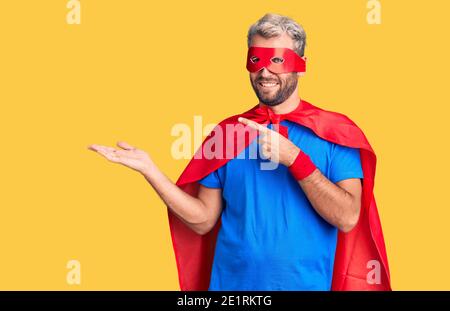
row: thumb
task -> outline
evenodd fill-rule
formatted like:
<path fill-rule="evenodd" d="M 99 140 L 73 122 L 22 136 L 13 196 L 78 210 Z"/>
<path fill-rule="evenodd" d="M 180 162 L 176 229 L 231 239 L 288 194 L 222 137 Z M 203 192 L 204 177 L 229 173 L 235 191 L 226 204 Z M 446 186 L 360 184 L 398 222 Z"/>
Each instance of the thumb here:
<path fill-rule="evenodd" d="M 118 143 L 117 141 L 117 146 L 118 146 L 126 150 L 131 150 L 136 149 L 136 148 L 127 143 L 123 141 L 119 141 Z"/>

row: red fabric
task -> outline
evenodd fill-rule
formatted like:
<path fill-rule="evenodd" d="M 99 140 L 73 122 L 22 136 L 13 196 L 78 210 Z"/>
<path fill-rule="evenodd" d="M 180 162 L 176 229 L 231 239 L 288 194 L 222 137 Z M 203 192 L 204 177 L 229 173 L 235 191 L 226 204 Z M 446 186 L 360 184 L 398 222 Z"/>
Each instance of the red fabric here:
<path fill-rule="evenodd" d="M 249 72 L 256 72 L 260 70 L 265 67 L 268 70 L 274 73 L 305 72 L 306 70 L 306 63 L 304 59 L 299 56 L 296 52 L 288 48 L 279 48 L 257 47 L 253 47 L 248 48 L 247 58 L 247 62 L 246 67 Z M 275 57 L 282 59 L 283 61 L 279 63 L 274 62 L 271 60 Z"/>
<path fill-rule="evenodd" d="M 313 163 L 308 155 L 301 150 L 300 151 L 293 163 L 288 167 L 288 168 L 290 172 L 296 180 L 302 180 L 310 175 L 316 168 L 315 164 Z"/>
<path fill-rule="evenodd" d="M 373 193 L 376 164 L 376 156 L 365 136 L 358 126 L 345 115 L 320 109 L 305 101 L 301 100 L 297 108 L 289 114 L 275 115 L 269 108 L 256 106 L 242 114 L 233 116 L 222 121 L 216 128 L 222 128 L 226 133 L 227 125 L 236 125 L 238 116 L 245 117 L 261 124 L 276 123 L 283 119 L 288 120 L 309 128 L 318 136 L 328 141 L 348 147 L 359 148 L 364 176 L 362 194 L 362 204 L 359 221 L 355 228 L 348 233 L 339 232 L 335 260 L 332 285 L 332 290 L 391 290 L 389 269 L 382 230 Z M 221 224 L 220 219 L 212 230 L 204 235 L 199 235 L 187 227 L 184 222 L 168 209 L 169 223 L 178 271 L 180 287 L 183 291 L 208 289 L 217 234 Z M 204 154 L 204 145 L 216 135 L 211 135 L 206 138 L 194 157 L 189 163 L 177 181 L 177 185 L 189 194 L 196 195 L 199 187 L 199 180 L 228 162 L 247 146 L 257 135 L 256 130 L 246 133 L 242 129 L 233 133 L 234 139 L 227 135 L 222 136 L 223 148 L 233 147 L 243 135 L 247 138 L 245 146 L 241 145 L 236 147 L 231 157 L 219 159 L 215 158 L 207 159 L 198 157 Z M 381 271 L 381 284 L 369 284 L 366 278 L 372 267 L 368 263 L 374 260 L 378 261 Z"/>

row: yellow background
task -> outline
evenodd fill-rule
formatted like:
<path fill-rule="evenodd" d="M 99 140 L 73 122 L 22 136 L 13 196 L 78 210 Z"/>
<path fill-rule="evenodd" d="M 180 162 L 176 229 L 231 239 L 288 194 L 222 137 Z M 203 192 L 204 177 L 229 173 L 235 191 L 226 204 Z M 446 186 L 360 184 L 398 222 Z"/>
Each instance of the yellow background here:
<path fill-rule="evenodd" d="M 147 151 L 163 171 L 174 181 L 188 161 L 171 159 L 170 146 L 175 139 L 169 133 L 175 123 L 193 124 L 193 115 L 203 115 L 204 124 L 219 121 L 227 116 L 244 111 L 257 103 L 245 69 L 247 28 L 267 11 L 289 15 L 303 25 L 307 33 L 308 73 L 300 82 L 300 96 L 317 106 L 346 114 L 362 128 L 379 157 L 375 192 L 384 230 L 391 270 L 393 288 L 399 290 L 448 290 L 450 275 L 448 176 L 449 95 L 448 91 L 449 47 L 447 42 L 449 1 L 382 1 L 382 25 L 367 25 L 366 0 L 242 1 L 121 1 L 81 0 L 81 25 L 66 24 L 67 0 L 9 1 L 0 3 L 0 128 L 1 134 L 0 289 L 49 290 L 179 290 L 176 269 L 168 226 L 166 208 L 141 175 L 123 166 L 110 162 L 86 148 L 91 143 L 114 145 L 120 139 Z M 68 285 L 66 263 L 73 258 L 81 263 L 81 285 Z"/>

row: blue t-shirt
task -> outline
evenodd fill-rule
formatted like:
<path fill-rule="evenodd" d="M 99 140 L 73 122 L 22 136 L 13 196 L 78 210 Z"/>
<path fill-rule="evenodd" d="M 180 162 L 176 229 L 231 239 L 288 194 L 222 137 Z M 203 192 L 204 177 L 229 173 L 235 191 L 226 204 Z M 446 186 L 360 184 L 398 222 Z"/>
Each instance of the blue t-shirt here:
<path fill-rule="evenodd" d="M 221 227 L 217 237 L 209 290 L 330 290 L 338 232 L 336 228 L 328 223 L 315 211 L 298 183 L 291 175 L 287 167 L 281 164 L 274 169 L 261 169 L 261 164 L 270 160 L 260 158 L 259 152 L 253 153 L 259 147 L 256 138 L 239 156 L 200 180 L 201 185 L 211 188 L 222 188 L 223 206 L 221 217 Z M 289 139 L 308 155 L 324 176 L 334 183 L 349 178 L 363 178 L 359 149 L 341 146 L 322 139 L 309 129 L 298 124 L 285 120 L 280 123 L 287 126 Z"/>

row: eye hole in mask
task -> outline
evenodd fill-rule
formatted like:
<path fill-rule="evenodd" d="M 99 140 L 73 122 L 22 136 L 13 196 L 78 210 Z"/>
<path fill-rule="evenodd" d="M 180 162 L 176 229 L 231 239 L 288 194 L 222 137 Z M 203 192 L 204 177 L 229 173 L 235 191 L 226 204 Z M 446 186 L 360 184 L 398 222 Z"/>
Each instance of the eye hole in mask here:
<path fill-rule="evenodd" d="M 280 64 L 284 62 L 284 59 L 281 57 L 273 57 L 272 59 L 271 57 L 271 62 L 276 64 Z"/>
<path fill-rule="evenodd" d="M 250 59 L 251 62 L 253 63 L 257 63 L 260 59 L 256 56 L 252 56 Z"/>

